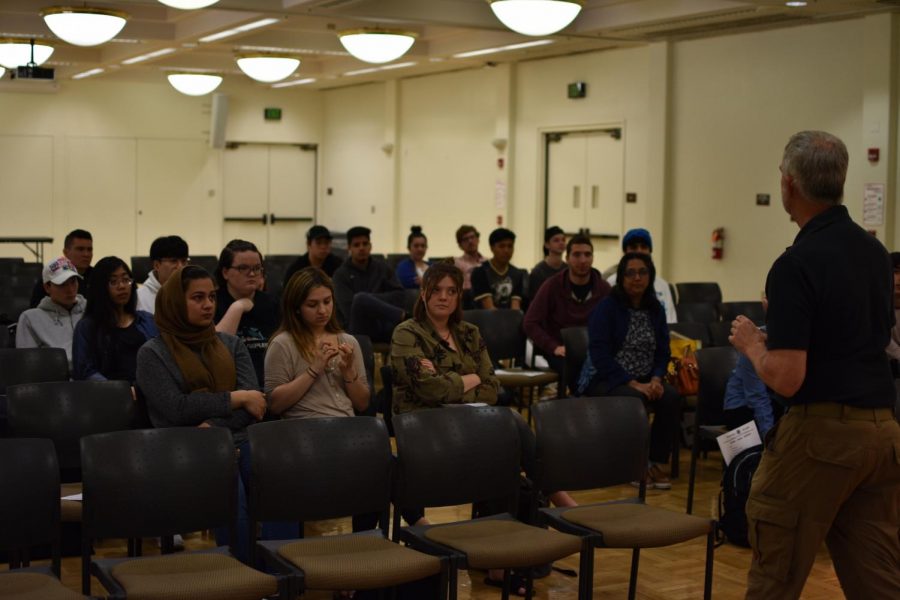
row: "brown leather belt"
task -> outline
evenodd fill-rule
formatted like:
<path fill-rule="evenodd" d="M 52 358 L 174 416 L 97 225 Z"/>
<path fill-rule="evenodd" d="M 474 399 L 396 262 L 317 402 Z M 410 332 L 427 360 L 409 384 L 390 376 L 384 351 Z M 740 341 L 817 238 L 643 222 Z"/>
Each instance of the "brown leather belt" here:
<path fill-rule="evenodd" d="M 817 416 L 835 418 L 846 420 L 860 420 L 878 422 L 896 419 L 891 408 L 861 408 L 833 402 L 816 403 L 791 406 L 788 411 L 793 414 L 799 414 L 809 416 Z"/>

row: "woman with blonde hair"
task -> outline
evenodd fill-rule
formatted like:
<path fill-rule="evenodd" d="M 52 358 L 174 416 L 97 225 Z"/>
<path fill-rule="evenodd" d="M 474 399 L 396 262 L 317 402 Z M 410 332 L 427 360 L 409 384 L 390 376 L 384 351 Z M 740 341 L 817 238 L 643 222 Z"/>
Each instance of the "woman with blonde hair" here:
<path fill-rule="evenodd" d="M 281 323 L 269 344 L 265 359 L 265 387 L 271 412 L 286 418 L 302 418 L 332 416 L 353 416 L 355 411 L 362 411 L 367 408 L 370 396 L 361 350 L 356 338 L 341 331 L 335 314 L 334 289 L 331 279 L 320 268 L 308 267 L 294 274 L 282 292 L 281 305 Z"/>

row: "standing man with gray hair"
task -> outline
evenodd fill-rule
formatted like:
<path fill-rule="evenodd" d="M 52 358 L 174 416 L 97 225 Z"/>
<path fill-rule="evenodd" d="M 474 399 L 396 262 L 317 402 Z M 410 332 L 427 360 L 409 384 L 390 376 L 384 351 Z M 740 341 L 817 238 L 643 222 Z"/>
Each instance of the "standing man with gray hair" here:
<path fill-rule="evenodd" d="M 731 343 L 749 358 L 761 379 L 788 402 L 788 411 L 767 435 L 763 457 L 755 475 L 746 508 L 753 555 L 748 581 L 747 599 L 798 598 L 823 540 L 827 545 L 843 590 L 848 599 L 894 599 L 900 594 L 900 428 L 893 415 L 894 387 L 885 350 L 893 323 L 891 264 L 887 252 L 877 239 L 855 224 L 841 203 L 848 162 L 848 152 L 842 141 L 826 132 L 806 131 L 793 135 L 785 149 L 781 169 L 782 204 L 800 230 L 793 243 L 773 264 L 765 284 L 769 304 L 766 335 L 743 315 L 733 321 Z"/>

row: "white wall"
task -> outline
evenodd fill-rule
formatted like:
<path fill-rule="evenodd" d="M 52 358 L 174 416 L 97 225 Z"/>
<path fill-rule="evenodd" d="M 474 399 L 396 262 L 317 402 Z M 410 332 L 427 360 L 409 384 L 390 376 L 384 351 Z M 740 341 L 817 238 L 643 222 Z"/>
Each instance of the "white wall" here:
<path fill-rule="evenodd" d="M 686 42 L 674 44 L 672 62 L 672 105 L 670 151 L 670 197 L 671 215 L 666 276 L 671 281 L 719 281 L 727 301 L 759 299 L 770 264 L 792 241 L 798 230 L 781 206 L 778 168 L 784 145 L 792 133 L 805 129 L 822 129 L 842 137 L 852 155 L 845 200 L 853 219 L 861 220 L 862 165 L 866 161 L 861 142 L 863 89 L 863 19 Z M 725 255 L 722 261 L 711 260 L 711 231 L 720 225 L 726 229 Z M 767 208 L 755 204 L 756 193 L 770 193 L 772 203 Z"/>

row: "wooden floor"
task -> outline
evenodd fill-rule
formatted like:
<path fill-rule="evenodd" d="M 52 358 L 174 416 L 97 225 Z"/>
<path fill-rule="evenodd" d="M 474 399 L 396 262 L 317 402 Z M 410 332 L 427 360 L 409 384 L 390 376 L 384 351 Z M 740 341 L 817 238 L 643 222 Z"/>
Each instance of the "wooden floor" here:
<path fill-rule="evenodd" d="M 702 598 L 705 541 L 700 539 L 668 548 L 645 550 L 641 555 L 638 598 L 657 600 L 674 600 Z M 744 596 L 751 551 L 728 544 L 716 548 L 714 572 L 714 597 L 720 600 L 740 599 Z M 594 599 L 625 599 L 627 593 L 630 551 L 598 550 L 595 558 Z M 699 464 L 699 476 L 695 499 L 695 514 L 714 516 L 722 469 L 717 454 Z M 806 600 L 829 600 L 843 597 L 828 555 L 822 548 L 802 596 Z M 682 452 L 682 478 L 673 482 L 672 491 L 648 491 L 648 504 L 684 512 L 687 492 L 688 452 Z M 573 600 L 577 597 L 577 579 L 554 572 L 549 576 L 535 582 L 536 599 Z M 483 585 L 484 572 L 460 573 L 459 598 L 465 600 L 500 598 L 500 590 Z M 631 496 L 637 491 L 626 486 L 607 490 L 572 494 L 581 503 Z M 66 557 L 63 561 L 62 582 L 73 590 L 80 591 L 80 560 Z M 434 522 L 444 522 L 468 517 L 469 506 L 438 509 L 429 509 L 426 516 Z M 349 521 L 331 521 L 314 525 L 309 534 L 349 531 Z M 96 552 L 105 557 L 124 556 L 124 544 L 117 541 L 106 541 L 97 545 Z M 199 533 L 186 536 L 187 549 L 211 547 L 214 541 Z M 577 555 L 556 564 L 577 570 Z M 144 543 L 145 555 L 159 552 L 152 540 Z M 305 598 L 331 600 L 331 594 L 310 593 Z M 102 587 L 94 580 L 92 587 L 93 594 L 103 595 Z"/>

